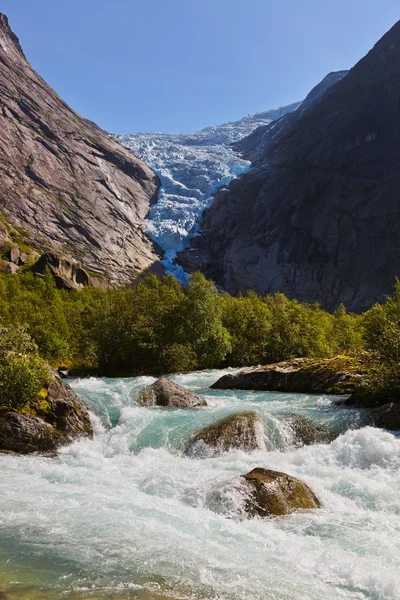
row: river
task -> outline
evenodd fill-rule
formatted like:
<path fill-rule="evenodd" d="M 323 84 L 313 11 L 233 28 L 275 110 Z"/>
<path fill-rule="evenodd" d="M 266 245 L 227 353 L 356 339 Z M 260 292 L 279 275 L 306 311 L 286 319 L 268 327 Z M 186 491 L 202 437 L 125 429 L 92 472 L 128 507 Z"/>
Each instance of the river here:
<path fill-rule="evenodd" d="M 398 600 L 400 596 L 400 439 L 389 432 L 362 426 L 362 413 L 333 405 L 336 397 L 293 394 L 218 391 L 207 389 L 224 371 L 211 371 L 174 376 L 177 382 L 201 393 L 209 404 L 207 408 L 183 410 L 138 407 L 137 394 L 154 378 L 108 379 L 95 378 L 70 380 L 71 385 L 90 407 L 95 431 L 94 439 L 75 442 L 53 457 L 0 454 L 0 598 L 10 600 L 112 600 L 132 598 L 152 599 L 279 600 Z M 322 501 L 322 508 L 278 518 L 246 520 L 237 519 L 236 497 L 217 511 L 210 501 L 212 491 L 238 475 L 247 473 L 256 466 L 287 472 L 305 481 Z M 244 409 L 256 410 L 263 418 L 268 451 L 248 453 L 234 450 L 219 457 L 200 459 L 185 458 L 184 449 L 194 432 L 223 416 Z M 335 428 L 341 435 L 329 445 L 296 447 L 282 419 L 296 411 Z"/>

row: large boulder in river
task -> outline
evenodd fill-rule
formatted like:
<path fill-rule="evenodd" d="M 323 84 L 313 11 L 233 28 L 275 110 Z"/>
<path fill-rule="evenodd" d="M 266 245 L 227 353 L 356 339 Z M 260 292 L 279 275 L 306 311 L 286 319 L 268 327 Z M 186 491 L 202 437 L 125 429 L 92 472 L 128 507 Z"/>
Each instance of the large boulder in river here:
<path fill-rule="evenodd" d="M 186 452 L 188 456 L 202 458 L 215 455 L 235 449 L 240 449 L 246 451 L 265 450 L 264 431 L 262 420 L 257 412 L 251 411 L 245 411 L 227 417 L 202 429 L 194 438 L 188 447 Z"/>
<path fill-rule="evenodd" d="M 144 389 L 139 398 L 139 403 L 143 406 L 156 406 L 176 408 L 195 408 L 207 405 L 206 401 L 199 395 L 185 388 L 166 378 L 161 378 L 151 385 Z"/>
<path fill-rule="evenodd" d="M 359 387 L 363 377 L 368 368 L 366 357 L 338 356 L 322 359 L 302 358 L 294 359 L 264 366 L 246 368 L 234 374 L 226 374 L 214 383 L 211 387 L 215 389 L 274 391 L 297 393 L 344 394 L 350 394 Z"/>
<path fill-rule="evenodd" d="M 49 385 L 46 396 L 36 403 L 31 403 L 25 412 L 15 412 L 11 411 L 0 416 L 0 450 L 12 451 L 25 454 L 37 451 L 41 452 L 54 451 L 60 446 L 67 444 L 80 437 L 92 437 L 93 433 L 88 412 L 81 400 L 73 391 L 68 384 L 63 381 L 55 371 L 53 371 L 53 382 Z"/>
<path fill-rule="evenodd" d="M 284 473 L 260 468 L 255 468 L 240 479 L 244 479 L 248 494 L 245 503 L 245 511 L 248 516 L 253 517 L 257 516 L 261 517 L 276 516 L 289 514 L 301 509 L 311 509 L 320 507 L 320 503 L 318 499 L 312 491 L 306 484 L 295 478 Z"/>
<path fill-rule="evenodd" d="M 334 440 L 338 435 L 337 433 L 324 424 L 318 423 L 303 415 L 291 415 L 286 418 L 284 422 L 290 429 L 293 436 L 293 440 L 296 444 L 307 445 L 322 443 L 328 444 Z"/>

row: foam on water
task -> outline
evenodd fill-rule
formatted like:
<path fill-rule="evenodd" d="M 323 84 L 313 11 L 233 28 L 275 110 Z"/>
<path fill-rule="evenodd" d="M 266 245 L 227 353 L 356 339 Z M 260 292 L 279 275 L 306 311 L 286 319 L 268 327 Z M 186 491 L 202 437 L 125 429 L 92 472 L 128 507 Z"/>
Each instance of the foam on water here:
<path fill-rule="evenodd" d="M 211 391 L 206 388 L 222 374 L 218 371 L 176 376 L 174 380 L 204 394 L 210 406 L 201 409 L 179 410 L 139 407 L 136 403 L 139 392 L 153 378 L 74 380 L 73 387 L 92 407 L 95 430 L 94 441 L 83 440 L 61 450 L 57 457 L 0 455 L 1 488 L 0 503 L 0 571 L 4 571 L 3 584 L 17 598 L 84 598 L 155 597 L 163 592 L 171 598 L 260 599 L 292 600 L 375 599 L 394 600 L 400 598 L 400 440 L 391 433 L 367 427 L 347 430 L 362 423 L 361 413 L 332 405 L 333 397 L 287 394 Z M 322 509 L 268 520 L 242 520 L 234 518 L 242 501 L 240 485 L 221 511 L 210 502 L 213 491 L 257 466 L 284 471 L 307 482 L 323 503 Z M 235 451 L 204 460 L 187 458 L 182 452 L 195 431 L 225 415 L 244 409 L 257 410 L 263 418 L 269 450 L 250 453 Z M 296 448 L 281 419 L 297 410 L 344 433 L 330 444 Z"/>

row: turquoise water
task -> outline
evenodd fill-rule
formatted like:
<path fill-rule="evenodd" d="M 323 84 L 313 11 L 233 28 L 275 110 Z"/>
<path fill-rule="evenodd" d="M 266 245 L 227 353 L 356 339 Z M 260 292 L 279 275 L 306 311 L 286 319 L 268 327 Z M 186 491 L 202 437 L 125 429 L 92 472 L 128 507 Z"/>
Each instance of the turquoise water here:
<path fill-rule="evenodd" d="M 90 406 L 95 432 L 94 441 L 84 440 L 62 449 L 56 457 L 0 455 L 0 591 L 6 590 L 11 600 L 154 598 L 240 600 L 267 600 L 400 599 L 400 440 L 389 432 L 362 426 L 363 413 L 333 405 L 334 397 L 269 393 L 213 391 L 208 388 L 223 372 L 211 371 L 173 377 L 177 382 L 202 393 L 209 404 L 207 408 L 183 410 L 138 407 L 136 401 L 141 388 L 155 380 L 151 378 L 71 380 L 73 387 Z M 284 471 L 307 482 L 322 501 L 322 509 L 268 520 L 240 520 L 236 518 L 239 498 L 231 497 L 231 504 L 216 512 L 209 499 L 213 491 L 257 466 Z M 184 457 L 183 450 L 195 431 L 221 417 L 243 409 L 257 410 L 264 420 L 267 450 L 250 453 L 235 451 L 202 460 Z M 334 427 L 341 435 L 331 444 L 296 448 L 283 419 L 296 411 Z"/>

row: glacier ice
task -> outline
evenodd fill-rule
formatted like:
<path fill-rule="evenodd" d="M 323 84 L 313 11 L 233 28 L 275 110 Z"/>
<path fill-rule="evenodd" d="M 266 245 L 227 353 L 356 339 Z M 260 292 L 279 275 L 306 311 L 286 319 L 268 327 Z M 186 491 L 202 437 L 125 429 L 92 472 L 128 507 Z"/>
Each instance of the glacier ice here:
<path fill-rule="evenodd" d="M 187 278 L 181 267 L 173 263 L 177 253 L 187 246 L 191 237 L 197 234 L 203 211 L 212 202 L 213 196 L 217 190 L 248 170 L 250 163 L 238 156 L 228 145 L 248 135 L 256 128 L 270 123 L 296 108 L 297 104 L 250 115 L 238 121 L 207 128 L 193 134 L 140 133 L 116 135 L 117 139 L 155 171 L 160 178 L 162 184 L 156 204 L 152 206 L 146 224 L 146 232 L 165 252 L 163 260 L 167 272 L 172 273 L 181 281 L 185 282 Z"/>

